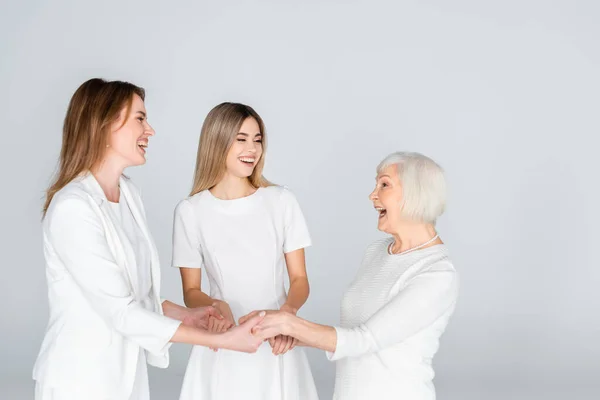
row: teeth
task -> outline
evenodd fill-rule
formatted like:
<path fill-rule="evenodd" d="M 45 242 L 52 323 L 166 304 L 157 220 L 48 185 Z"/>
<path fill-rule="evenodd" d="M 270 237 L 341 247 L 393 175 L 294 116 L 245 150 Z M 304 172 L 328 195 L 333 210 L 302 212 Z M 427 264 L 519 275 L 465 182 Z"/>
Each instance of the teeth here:
<path fill-rule="evenodd" d="M 143 147 L 147 148 L 148 146 L 148 144 L 143 142 L 138 142 L 137 145 Z"/>
<path fill-rule="evenodd" d="M 253 158 L 245 158 L 241 157 L 243 158 L 239 158 L 242 162 L 253 163 L 254 163 L 255 159 Z"/>
<path fill-rule="evenodd" d="M 385 211 L 385 209 L 380 207 L 375 207 L 376 211 L 380 212 Z"/>

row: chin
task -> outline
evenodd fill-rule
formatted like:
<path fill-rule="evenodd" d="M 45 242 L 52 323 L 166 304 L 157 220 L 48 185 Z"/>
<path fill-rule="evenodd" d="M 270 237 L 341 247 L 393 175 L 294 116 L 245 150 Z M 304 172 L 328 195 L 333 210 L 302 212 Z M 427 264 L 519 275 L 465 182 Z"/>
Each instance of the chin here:
<path fill-rule="evenodd" d="M 133 160 L 132 159 L 131 166 L 140 166 L 146 164 L 147 161 L 146 160 L 143 156 L 142 158 L 137 158 Z"/>

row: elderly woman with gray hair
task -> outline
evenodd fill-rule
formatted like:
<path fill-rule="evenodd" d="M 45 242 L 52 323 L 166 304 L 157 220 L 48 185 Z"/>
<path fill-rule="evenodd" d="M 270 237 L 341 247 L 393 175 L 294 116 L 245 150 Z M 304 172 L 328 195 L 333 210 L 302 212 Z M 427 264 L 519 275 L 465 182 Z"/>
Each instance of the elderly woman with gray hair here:
<path fill-rule="evenodd" d="M 341 308 L 341 325 L 335 327 L 316 324 L 282 311 L 270 311 L 254 332 L 262 337 L 286 335 L 296 338 L 300 344 L 326 350 L 329 359 L 337 362 L 337 368 L 334 399 L 387 399 L 434 400 L 432 359 L 439 347 L 439 340 L 454 309 L 458 288 L 458 278 L 445 246 L 435 229 L 436 220 L 444 211 L 446 199 L 446 185 L 442 169 L 432 160 L 418 153 L 397 152 L 386 157 L 377 168 L 376 187 L 369 196 L 378 215 L 378 229 L 391 236 L 373 243 L 367 248 L 357 275 L 343 297 Z M 239 320 L 245 322 L 253 313 Z"/>

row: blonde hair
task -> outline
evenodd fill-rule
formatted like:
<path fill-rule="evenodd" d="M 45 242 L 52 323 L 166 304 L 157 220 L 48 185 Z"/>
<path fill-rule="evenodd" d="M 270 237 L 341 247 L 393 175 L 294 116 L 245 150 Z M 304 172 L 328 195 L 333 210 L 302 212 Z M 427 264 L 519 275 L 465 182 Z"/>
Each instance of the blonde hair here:
<path fill-rule="evenodd" d="M 272 184 L 262 176 L 267 145 L 267 140 L 264 122 L 255 110 L 249 106 L 242 104 L 225 102 L 213 108 L 206 117 L 202 127 L 198 148 L 193 186 L 190 196 L 213 187 L 222 179 L 226 171 L 226 157 L 244 121 L 248 118 L 253 118 L 258 124 L 262 137 L 263 149 L 262 156 L 248 179 L 249 183 L 255 188 L 271 186 Z"/>
<path fill-rule="evenodd" d="M 124 123 L 130 113 L 134 95 L 140 96 L 142 100 L 146 99 L 144 89 L 127 82 L 117 81 L 107 81 L 97 78 L 93 78 L 83 83 L 75 92 L 70 101 L 63 125 L 63 137 L 58 170 L 52 183 L 46 192 L 46 199 L 43 208 L 43 217 L 45 215 L 54 195 L 71 181 L 85 171 L 89 170 L 99 162 L 105 154 L 109 131 L 111 126 L 120 117 L 122 109 L 127 107 Z"/>
<path fill-rule="evenodd" d="M 445 210 L 447 198 L 446 184 L 443 169 L 431 159 L 419 153 L 413 152 L 396 152 L 387 156 L 377 167 L 377 173 L 392 165 L 396 165 L 398 178 L 402 186 L 402 202 L 400 206 L 402 215 L 410 220 L 435 224 L 438 217 L 442 215 Z"/>

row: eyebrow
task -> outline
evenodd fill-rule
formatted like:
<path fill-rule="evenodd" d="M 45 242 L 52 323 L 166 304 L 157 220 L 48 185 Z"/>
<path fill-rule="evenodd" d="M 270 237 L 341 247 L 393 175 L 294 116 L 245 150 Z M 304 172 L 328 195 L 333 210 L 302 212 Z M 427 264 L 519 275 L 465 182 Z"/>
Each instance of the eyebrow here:
<path fill-rule="evenodd" d="M 378 180 L 385 177 L 392 179 L 391 178 L 389 175 L 385 174 L 383 175 L 378 176 L 377 175 L 376 180 Z"/>
<path fill-rule="evenodd" d="M 250 135 L 248 133 L 240 132 L 239 131 L 238 135 L 242 135 L 246 137 L 249 137 Z M 258 133 L 256 134 L 254 135 L 256 136 L 262 136 L 262 133 Z"/>
<path fill-rule="evenodd" d="M 147 116 L 145 112 L 141 111 L 139 111 L 135 112 L 143 115 L 143 117 L 146 117 Z"/>

